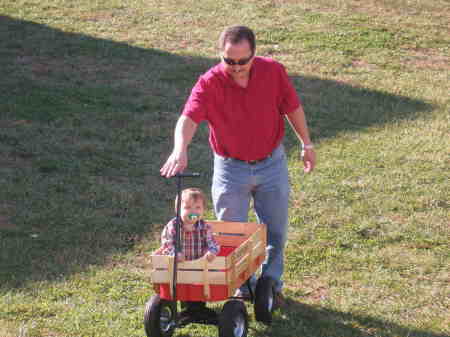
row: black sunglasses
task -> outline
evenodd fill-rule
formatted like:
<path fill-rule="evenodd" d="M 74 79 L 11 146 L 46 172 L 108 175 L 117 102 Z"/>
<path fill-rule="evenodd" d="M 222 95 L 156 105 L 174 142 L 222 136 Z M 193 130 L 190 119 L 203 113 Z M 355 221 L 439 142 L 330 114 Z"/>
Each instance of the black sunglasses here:
<path fill-rule="evenodd" d="M 247 64 L 253 57 L 254 56 L 253 53 L 250 57 L 236 61 L 232 59 L 228 58 L 226 58 L 222 56 L 223 61 L 227 64 L 231 66 L 238 65 L 242 66 Z"/>

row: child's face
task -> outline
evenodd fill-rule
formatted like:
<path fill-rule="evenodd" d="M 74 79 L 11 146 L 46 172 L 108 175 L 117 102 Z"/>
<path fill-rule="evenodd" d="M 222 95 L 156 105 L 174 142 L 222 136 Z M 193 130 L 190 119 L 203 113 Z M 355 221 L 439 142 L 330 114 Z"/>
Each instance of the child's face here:
<path fill-rule="evenodd" d="M 181 205 L 181 212 L 180 216 L 185 226 L 188 225 L 188 228 L 184 228 L 187 229 L 192 230 L 192 225 L 200 219 L 202 218 L 204 211 L 203 201 L 199 199 L 197 200 L 189 199 L 185 199 L 187 200 L 182 200 Z"/>

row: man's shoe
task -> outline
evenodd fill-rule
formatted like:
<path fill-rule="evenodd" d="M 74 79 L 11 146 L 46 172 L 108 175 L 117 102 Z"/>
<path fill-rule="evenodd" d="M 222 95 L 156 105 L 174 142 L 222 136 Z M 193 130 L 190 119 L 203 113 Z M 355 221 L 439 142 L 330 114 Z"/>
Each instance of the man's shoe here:
<path fill-rule="evenodd" d="M 233 297 L 245 300 L 250 300 L 251 298 L 250 292 L 247 290 L 248 291 L 241 290 L 243 289 L 237 288 L 235 292 L 233 296 Z"/>
<path fill-rule="evenodd" d="M 281 292 L 276 292 L 274 293 L 273 302 L 273 310 L 276 310 L 281 308 L 285 306 L 286 304 L 286 300 Z"/>

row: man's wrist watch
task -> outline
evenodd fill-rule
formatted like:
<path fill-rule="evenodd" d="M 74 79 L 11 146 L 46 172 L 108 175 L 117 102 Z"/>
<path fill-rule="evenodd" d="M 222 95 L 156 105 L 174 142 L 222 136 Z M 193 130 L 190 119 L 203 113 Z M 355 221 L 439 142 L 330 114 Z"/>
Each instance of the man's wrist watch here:
<path fill-rule="evenodd" d="M 305 150 L 310 150 L 314 148 L 314 146 L 311 142 L 310 144 L 304 144 L 303 143 L 302 148 L 303 152 Z"/>

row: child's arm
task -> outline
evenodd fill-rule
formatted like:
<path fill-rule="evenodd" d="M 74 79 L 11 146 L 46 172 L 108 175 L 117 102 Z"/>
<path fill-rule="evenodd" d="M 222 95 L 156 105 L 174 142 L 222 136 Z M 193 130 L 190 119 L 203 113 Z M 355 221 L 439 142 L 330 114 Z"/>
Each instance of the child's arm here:
<path fill-rule="evenodd" d="M 161 247 L 160 249 L 164 255 L 169 255 L 174 256 L 175 254 L 175 238 L 176 234 L 175 230 L 174 221 L 170 221 L 164 228 L 161 235 Z"/>
<path fill-rule="evenodd" d="M 166 255 L 175 256 L 175 240 L 176 234 L 175 221 L 172 220 L 167 224 L 162 233 L 161 236 L 162 247 L 160 248 L 163 252 L 163 255 Z M 180 252 L 177 255 L 177 260 L 180 262 L 185 261 L 185 258 L 184 253 Z"/>

